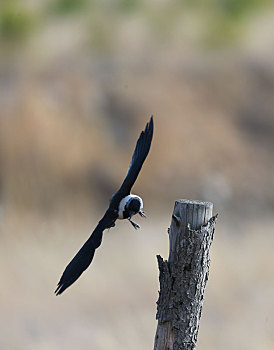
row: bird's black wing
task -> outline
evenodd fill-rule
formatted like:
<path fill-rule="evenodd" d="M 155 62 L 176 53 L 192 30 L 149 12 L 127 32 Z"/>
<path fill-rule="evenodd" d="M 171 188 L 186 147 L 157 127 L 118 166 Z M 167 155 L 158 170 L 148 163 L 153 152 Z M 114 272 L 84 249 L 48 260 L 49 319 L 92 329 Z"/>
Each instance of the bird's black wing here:
<path fill-rule="evenodd" d="M 73 284 L 88 267 L 91 263 L 96 249 L 100 246 L 102 241 L 102 237 L 104 229 L 111 227 L 114 223 L 117 218 L 117 214 L 112 212 L 108 210 L 103 218 L 99 223 L 89 238 L 75 256 L 72 260 L 67 266 L 62 275 L 55 291 L 56 295 L 59 295 L 65 291 L 69 286 Z"/>
<path fill-rule="evenodd" d="M 129 168 L 126 177 L 117 193 L 112 198 L 109 208 L 87 241 L 68 265 L 62 275 L 55 291 L 56 295 L 60 294 L 77 280 L 80 276 L 88 267 L 92 261 L 96 249 L 100 246 L 104 229 L 112 227 L 118 216 L 118 206 L 121 199 L 130 193 L 131 188 L 136 180 L 149 151 L 153 134 L 153 116 L 147 124 L 145 130 L 141 132 L 135 148 Z"/>
<path fill-rule="evenodd" d="M 115 197 L 122 198 L 127 195 L 129 195 L 132 187 L 136 180 L 150 149 L 153 133 L 154 124 L 153 123 L 153 116 L 151 116 L 150 121 L 147 123 L 144 131 L 142 131 L 137 142 L 127 174 L 119 190 L 115 195 Z"/>

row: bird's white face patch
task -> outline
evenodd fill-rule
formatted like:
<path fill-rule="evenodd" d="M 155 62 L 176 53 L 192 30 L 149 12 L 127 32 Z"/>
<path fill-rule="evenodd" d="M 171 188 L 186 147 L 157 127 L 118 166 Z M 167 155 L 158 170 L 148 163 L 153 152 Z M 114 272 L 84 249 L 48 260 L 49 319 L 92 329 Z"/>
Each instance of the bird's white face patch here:
<path fill-rule="evenodd" d="M 133 194 L 130 194 L 122 199 L 119 205 L 118 215 L 118 219 L 123 219 L 123 213 L 125 209 L 126 204 L 130 199 L 135 198 L 139 200 L 140 202 L 140 211 L 143 207 L 143 203 L 142 199 L 138 196 Z"/>

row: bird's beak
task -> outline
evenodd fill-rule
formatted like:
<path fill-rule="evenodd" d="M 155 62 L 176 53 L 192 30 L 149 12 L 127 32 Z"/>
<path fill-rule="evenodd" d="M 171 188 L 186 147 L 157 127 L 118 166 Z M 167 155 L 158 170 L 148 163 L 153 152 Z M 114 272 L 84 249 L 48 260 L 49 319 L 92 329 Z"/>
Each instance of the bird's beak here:
<path fill-rule="evenodd" d="M 139 213 L 140 216 L 146 218 L 146 215 L 144 211 L 140 210 Z"/>

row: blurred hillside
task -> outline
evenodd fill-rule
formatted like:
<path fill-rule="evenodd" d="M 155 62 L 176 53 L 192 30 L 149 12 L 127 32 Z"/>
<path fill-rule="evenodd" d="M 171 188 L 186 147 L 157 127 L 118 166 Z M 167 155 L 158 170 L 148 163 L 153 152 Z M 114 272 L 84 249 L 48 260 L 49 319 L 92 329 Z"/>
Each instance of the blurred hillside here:
<path fill-rule="evenodd" d="M 94 0 L 1 0 L 0 6 L 0 270 L 2 281 L 0 292 L 0 349 L 17 350 L 94 349 L 98 350 L 151 349 L 156 326 L 155 319 L 158 279 L 155 255 L 160 254 L 166 258 L 168 251 L 167 229 L 175 199 L 186 198 L 212 201 L 219 217 L 212 249 L 212 261 L 199 338 L 199 347 L 205 349 L 270 350 L 274 348 L 274 315 L 272 266 L 274 190 L 273 142 L 274 136 L 274 35 L 274 8 L 271 0 L 178 1 Z M 104 234 L 104 241 L 91 267 L 72 288 L 59 299 L 54 296 L 53 291 L 63 269 L 84 241 L 106 207 L 109 198 L 121 183 L 126 173 L 137 138 L 152 113 L 155 121 L 155 132 L 152 147 L 133 192 L 142 196 L 148 220 L 138 220 L 143 228 L 137 233 L 124 222 Z"/>
<path fill-rule="evenodd" d="M 201 15 L 199 2 L 194 6 L 165 2 L 148 8 L 133 1 L 120 1 L 114 5 L 63 0 L 57 5 L 51 1 L 3 2 L 0 14 L 1 20 L 0 102 L 1 200 L 3 208 L 16 208 L 20 211 L 38 210 L 47 213 L 54 212 L 65 205 L 89 207 L 93 211 L 106 201 L 121 182 L 126 172 L 138 134 L 151 113 L 155 115 L 156 132 L 150 157 L 135 189 L 148 197 L 151 203 L 160 203 L 165 209 L 178 197 L 200 198 L 213 201 L 219 210 L 234 208 L 236 212 L 273 210 L 273 146 L 274 124 L 273 112 L 274 72 L 270 42 L 274 38 L 265 37 L 265 47 L 258 39 L 258 25 L 262 23 L 260 35 L 268 32 L 273 13 L 262 17 L 262 3 L 253 2 L 253 8 L 227 1 L 228 8 L 216 8 L 212 5 L 208 13 Z M 227 18 L 220 27 L 218 41 L 210 23 L 210 18 Z M 249 13 L 255 18 L 247 25 L 246 17 Z M 237 30 L 237 38 L 232 29 Z"/>

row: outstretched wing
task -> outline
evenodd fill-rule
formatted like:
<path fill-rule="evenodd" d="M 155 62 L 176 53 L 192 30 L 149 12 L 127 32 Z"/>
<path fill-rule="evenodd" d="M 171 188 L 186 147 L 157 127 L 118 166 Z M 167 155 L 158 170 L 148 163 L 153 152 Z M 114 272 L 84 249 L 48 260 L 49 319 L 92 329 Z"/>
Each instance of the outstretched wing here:
<path fill-rule="evenodd" d="M 55 291 L 56 295 L 60 295 L 62 293 L 79 278 L 82 273 L 86 270 L 91 263 L 96 249 L 100 246 L 102 239 L 103 230 L 100 230 L 96 228 L 92 234 L 75 256 L 72 260 L 67 266 L 62 275 Z"/>
<path fill-rule="evenodd" d="M 120 198 L 130 194 L 131 189 L 136 180 L 150 149 L 153 133 L 153 127 L 154 129 L 153 120 L 153 116 L 151 116 L 150 121 L 146 125 L 145 131 L 142 131 L 137 142 L 127 174 L 121 186 L 116 195 Z"/>
<path fill-rule="evenodd" d="M 89 238 L 75 256 L 72 260 L 67 266 L 62 275 L 55 291 L 56 295 L 60 295 L 62 293 L 71 285 L 75 282 L 88 267 L 91 263 L 94 256 L 95 250 L 100 246 L 102 241 L 102 237 L 104 229 L 112 227 L 118 215 L 108 209 L 104 217 L 100 221 L 95 229 Z"/>

